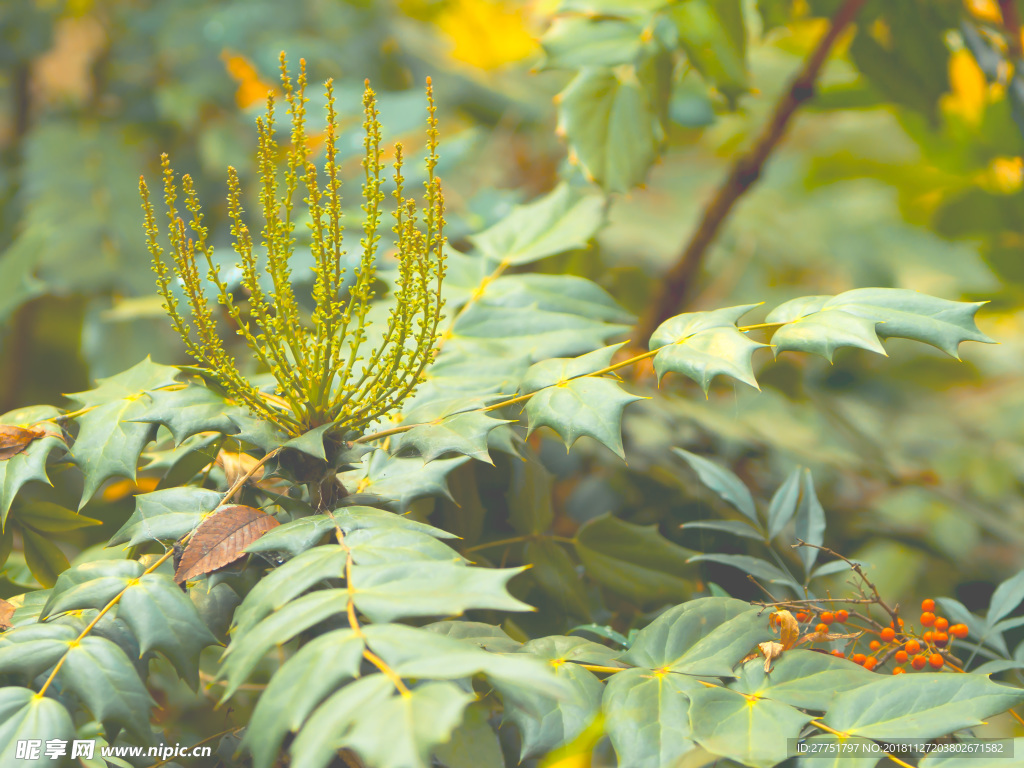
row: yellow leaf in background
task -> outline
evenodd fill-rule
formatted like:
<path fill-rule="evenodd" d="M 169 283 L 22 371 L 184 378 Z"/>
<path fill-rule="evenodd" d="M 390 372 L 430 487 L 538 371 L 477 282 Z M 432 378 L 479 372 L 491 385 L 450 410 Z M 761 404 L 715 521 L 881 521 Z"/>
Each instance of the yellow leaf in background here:
<path fill-rule="evenodd" d="M 265 101 L 268 93 L 275 90 L 273 86 L 261 78 L 258 69 L 245 57 L 226 49 L 222 52 L 221 57 L 225 64 L 225 69 L 230 76 L 239 83 L 236 93 L 236 103 L 242 110 Z"/>
<path fill-rule="evenodd" d="M 962 49 L 954 52 L 950 58 L 949 71 L 951 92 L 943 97 L 942 104 L 946 111 L 958 115 L 969 123 L 976 124 L 980 121 L 986 102 L 987 87 L 985 77 L 970 52 Z"/>
<path fill-rule="evenodd" d="M 112 482 L 101 492 L 101 499 L 105 502 L 112 503 L 128 497 L 137 493 L 149 493 L 156 490 L 160 478 L 152 477 L 141 477 L 136 480 L 123 479 Z"/>
<path fill-rule="evenodd" d="M 964 0 L 964 4 L 968 12 L 980 21 L 983 21 L 998 25 L 1002 25 L 1002 18 L 1000 10 L 996 0 Z"/>
<path fill-rule="evenodd" d="M 570 742 L 548 754 L 541 762 L 541 768 L 591 768 L 593 752 L 601 738 L 605 735 L 604 718 L 599 714 L 585 729 Z"/>
<path fill-rule="evenodd" d="M 534 54 L 538 47 L 538 43 L 528 27 L 523 9 L 507 3 L 495 2 L 491 0 L 452 0 L 438 17 L 436 24 L 452 43 L 451 58 L 482 70 L 492 70 L 513 62 L 519 61 Z"/>

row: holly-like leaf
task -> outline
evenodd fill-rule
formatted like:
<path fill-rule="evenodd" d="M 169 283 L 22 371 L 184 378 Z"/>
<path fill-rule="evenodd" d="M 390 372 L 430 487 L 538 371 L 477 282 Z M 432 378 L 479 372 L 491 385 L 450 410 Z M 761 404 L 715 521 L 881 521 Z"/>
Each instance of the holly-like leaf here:
<path fill-rule="evenodd" d="M 445 459 L 438 459 L 427 463 L 420 458 L 407 458 L 393 457 L 383 450 L 373 451 L 359 469 L 343 474 L 343 480 L 348 488 L 360 493 L 375 494 L 404 513 L 415 499 L 430 496 L 443 496 L 451 498 L 446 479 L 447 475 L 457 467 L 469 460 L 467 456 Z"/>
<path fill-rule="evenodd" d="M 118 645 L 102 637 L 88 635 L 70 646 L 57 678 L 82 700 L 95 718 L 103 722 L 106 729 L 123 725 L 138 743 L 148 744 L 152 738 L 149 726 L 149 709 L 153 702 L 127 655 Z"/>
<path fill-rule="evenodd" d="M 470 238 L 488 259 L 513 265 L 525 264 L 566 251 L 586 247 L 602 222 L 604 202 L 599 195 L 582 195 L 563 182 L 547 195 L 526 205 L 515 207 L 509 215 L 490 228 Z"/>
<path fill-rule="evenodd" d="M 319 542 L 325 535 L 339 527 L 345 535 L 365 529 L 377 529 L 415 532 L 439 539 L 457 538 L 454 534 L 385 510 L 362 506 L 342 507 L 327 515 L 310 515 L 274 528 L 245 549 L 249 552 L 265 552 L 269 551 L 286 552 L 294 556 L 309 549 Z"/>
<path fill-rule="evenodd" d="M 140 494 L 135 497 L 135 510 L 126 523 L 111 537 L 108 546 L 123 544 L 134 546 L 149 541 L 174 540 L 197 527 L 201 521 L 219 505 L 222 494 L 211 490 L 190 486 L 158 490 L 147 494 Z"/>
<path fill-rule="evenodd" d="M 1001 745 L 1003 754 L 993 752 L 987 755 L 980 754 L 970 755 L 957 751 L 956 743 L 951 743 L 947 750 L 936 750 L 930 753 L 920 761 L 919 768 L 999 768 L 1006 765 L 1007 755 L 1020 756 L 1024 747 L 1024 738 L 1019 737 L 1011 740 L 1009 744 Z M 858 765 L 851 768 L 860 768 Z"/>
<path fill-rule="evenodd" d="M 659 350 L 654 358 L 654 366 L 659 380 L 668 372 L 680 373 L 700 384 L 706 394 L 715 375 L 725 375 L 759 389 L 752 368 L 751 358 L 754 350 L 765 345 L 753 341 L 737 329 L 736 321 L 758 305 L 743 305 L 704 312 L 688 313 L 669 318 L 656 329 L 650 340 L 650 350 Z"/>
<path fill-rule="evenodd" d="M 132 580 L 120 602 L 118 617 L 127 624 L 138 641 L 141 655 L 155 649 L 163 653 L 193 690 L 197 688 L 199 677 L 198 673 L 199 655 L 202 649 L 218 642 L 198 615 L 194 605 L 167 574 L 150 573 Z"/>
<path fill-rule="evenodd" d="M 92 409 L 76 418 L 80 431 L 69 453 L 73 462 L 82 469 L 85 479 L 79 510 L 89 501 L 97 489 L 108 479 L 119 476 L 134 480 L 140 455 L 145 446 L 155 437 L 157 425 L 136 421 L 144 416 L 149 406 L 149 391 L 176 384 L 177 368 L 155 364 L 147 357 L 144 361 L 116 376 L 98 380 L 98 385 L 94 390 L 67 395 L 81 407 Z"/>
<path fill-rule="evenodd" d="M 313 710 L 342 684 L 358 676 L 364 648 L 363 640 L 352 629 L 338 629 L 319 636 L 307 643 L 285 662 L 273 677 L 258 701 L 241 745 L 253 755 L 253 768 L 270 768 L 287 734 L 297 732 Z"/>
<path fill-rule="evenodd" d="M 133 560 L 99 560 L 83 563 L 61 573 L 40 613 L 40 618 L 45 619 L 54 614 L 72 610 L 95 608 L 101 609 L 133 580 L 141 576 L 145 568 L 138 562 Z"/>
<path fill-rule="evenodd" d="M 653 669 L 665 669 L 686 674 L 734 677 L 733 667 L 759 643 L 773 639 L 767 616 L 743 601 L 721 597 L 708 597 L 689 601 L 668 610 L 639 632 L 629 650 L 620 657 L 624 662 Z"/>
<path fill-rule="evenodd" d="M 52 430 L 38 426 L 27 430 L 33 433 L 42 432 L 40 436 L 34 437 L 22 448 L 4 460 L 0 460 L 0 529 L 5 529 L 9 510 L 20 489 L 25 483 L 34 480 L 50 484 L 46 471 L 46 464 L 49 457 L 54 450 L 67 448 L 58 430 Z M 39 406 L 31 408 L 21 409 L 0 416 L 0 424 L 7 428 L 19 428 L 23 425 L 38 424 L 42 420 L 56 417 L 61 413 L 58 409 L 48 406 Z"/>
<path fill-rule="evenodd" d="M 881 288 L 853 289 L 835 296 L 817 296 L 800 298 L 784 303 L 771 312 L 765 320 L 769 323 L 790 323 L 827 310 L 838 310 L 878 324 L 875 329 L 878 336 L 884 338 L 894 337 L 912 339 L 935 346 L 959 360 L 958 347 L 961 342 L 970 340 L 985 343 L 993 342 L 977 328 L 974 317 L 984 302 L 959 302 L 942 299 L 906 289 Z"/>
<path fill-rule="evenodd" d="M 725 688 L 703 688 L 689 693 L 691 704 L 689 710 L 692 738 L 709 752 L 726 757 L 755 768 L 770 768 L 784 761 L 788 755 L 787 739 L 795 739 L 812 717 L 798 709 L 774 700 L 749 697 Z"/>
<path fill-rule="evenodd" d="M 739 667 L 737 679 L 729 683 L 728 687 L 741 693 L 772 699 L 799 708 L 820 711 L 827 711 L 838 694 L 875 682 L 878 678 L 863 667 L 845 659 L 837 658 L 831 655 L 807 650 L 791 649 L 784 652 L 773 664 L 771 673 L 766 673 L 760 660 L 752 660 Z"/>
<path fill-rule="evenodd" d="M 13 687 L 0 688 L 0 764 L 30 768 L 49 766 L 55 762 L 40 748 L 37 758 L 29 759 L 17 754 L 18 745 L 28 740 L 39 740 L 46 741 L 57 739 L 67 741 L 73 738 L 75 731 L 71 717 L 63 705 L 53 698 L 37 696 L 35 691 L 27 688 Z"/>
<path fill-rule="evenodd" d="M 280 524 L 273 517 L 257 509 L 242 505 L 233 505 L 221 509 L 205 518 L 190 539 L 182 555 L 175 573 L 175 581 L 180 584 L 234 562 L 246 556 L 246 547 L 270 529 Z"/>
<path fill-rule="evenodd" d="M 800 351 L 819 355 L 832 362 L 835 350 L 841 347 L 856 347 L 883 355 L 887 354 L 876 333 L 877 321 L 859 316 L 837 309 L 828 309 L 799 318 L 783 326 L 774 333 L 771 346 L 776 355 L 784 351 Z"/>
<path fill-rule="evenodd" d="M 0 635 L 0 673 L 16 675 L 28 681 L 51 669 L 64 654 L 68 647 L 68 643 L 74 640 L 79 633 L 77 629 L 66 624 L 42 623 L 29 623 L 6 632 Z"/>
<path fill-rule="evenodd" d="M 617 673 L 608 680 L 602 697 L 608 735 L 618 757 L 620 766 L 632 768 L 658 768 L 669 765 L 694 747 L 690 734 L 689 714 L 690 700 L 688 694 L 702 687 L 693 677 L 638 668 Z"/>
<path fill-rule="evenodd" d="M 511 611 L 532 611 L 530 606 L 512 597 L 505 586 L 522 568 L 491 569 L 466 567 L 455 563 L 427 561 L 412 562 L 378 565 L 356 566 L 352 571 L 353 596 L 356 607 L 373 622 L 380 623 L 421 616 L 447 616 L 460 615 L 468 609 L 487 609 Z"/>
<path fill-rule="evenodd" d="M 686 565 L 687 559 L 694 553 L 667 540 L 659 533 L 655 525 L 641 526 L 625 522 L 611 515 L 602 515 L 584 524 L 575 538 L 576 553 L 590 576 L 607 588 L 627 596 L 643 604 L 669 600 L 681 600 L 689 596 L 691 588 L 686 576 L 693 572 Z"/>
<path fill-rule="evenodd" d="M 627 393 L 612 379 L 583 377 L 569 380 L 557 385 L 539 391 L 527 402 L 526 409 L 530 433 L 540 426 L 548 426 L 561 436 L 568 451 L 580 437 L 587 436 L 596 440 L 624 459 L 621 431 L 622 413 L 627 405 L 643 398 Z"/>
<path fill-rule="evenodd" d="M 463 711 L 474 697 L 449 682 L 430 682 L 414 687 L 409 695 L 399 696 L 393 685 L 382 675 L 370 675 L 343 688 L 319 707 L 302 730 L 292 746 L 293 768 L 323 768 L 339 748 L 346 747 L 358 753 L 365 763 L 382 768 L 426 768 L 431 753 L 435 747 L 448 741 L 461 720 Z"/>
<path fill-rule="evenodd" d="M 516 724 L 521 736 L 520 760 L 545 753 L 574 738 L 593 721 L 599 712 L 603 686 L 593 673 L 579 665 L 562 663 L 555 666 L 556 678 L 569 693 L 558 699 L 537 690 L 533 686 L 510 681 L 495 681 L 495 687 L 501 694 L 508 717 Z M 522 650 L 529 653 L 528 644 Z"/>
<path fill-rule="evenodd" d="M 549 387 L 565 383 L 572 379 L 593 374 L 610 366 L 613 356 L 624 344 L 620 343 L 602 348 L 577 357 L 546 359 L 531 365 L 524 375 L 519 388 L 524 395 Z"/>
<path fill-rule="evenodd" d="M 673 452 L 686 461 L 697 474 L 701 481 L 724 500 L 753 522 L 760 530 L 760 523 L 751 493 L 744 483 L 732 472 L 707 459 L 680 448 L 672 448 Z"/>
<path fill-rule="evenodd" d="M 236 432 L 238 428 L 227 414 L 234 407 L 220 394 L 204 386 L 189 383 L 185 388 L 153 391 L 149 396 L 143 413 L 135 420 L 165 425 L 171 432 L 176 444 L 199 432 L 211 431 L 229 434 Z"/>
<path fill-rule="evenodd" d="M 325 589 L 311 592 L 290 602 L 279 610 L 269 615 L 244 634 L 237 634 L 228 649 L 217 675 L 227 682 L 220 702 L 226 701 L 249 676 L 255 667 L 272 648 L 282 645 L 306 630 L 336 615 L 345 613 L 348 595 L 346 589 Z"/>
<path fill-rule="evenodd" d="M 654 161 L 664 136 L 656 104 L 652 103 L 651 89 L 640 80 L 642 68 L 630 64 L 610 69 L 585 67 L 558 97 L 559 110 L 558 130 L 565 135 L 585 172 L 609 192 L 624 192 L 643 181 L 649 168 Z"/>
<path fill-rule="evenodd" d="M 493 465 L 488 448 L 488 437 L 492 430 L 510 422 L 506 420 L 496 419 L 478 410 L 447 416 L 416 426 L 401 435 L 401 439 L 396 442 L 396 450 L 414 449 L 423 461 L 428 463 L 448 453 L 457 453 Z"/>
<path fill-rule="evenodd" d="M 918 673 L 880 678 L 871 684 L 840 694 L 822 721 L 830 727 L 853 735 L 875 739 L 898 738 L 914 738 L 929 739 L 983 723 L 986 719 L 1024 702 L 1024 690 L 994 683 L 985 675 L 965 674 Z"/>
<path fill-rule="evenodd" d="M 470 642 L 421 628 L 395 624 L 376 624 L 364 628 L 367 645 L 401 677 L 424 680 L 455 680 L 483 674 L 491 680 L 522 684 L 539 694 L 555 698 L 564 698 L 570 695 L 569 687 L 557 680 L 552 667 L 535 658 L 523 654 L 529 653 L 529 643 L 520 649 L 523 653 L 491 653 Z"/>

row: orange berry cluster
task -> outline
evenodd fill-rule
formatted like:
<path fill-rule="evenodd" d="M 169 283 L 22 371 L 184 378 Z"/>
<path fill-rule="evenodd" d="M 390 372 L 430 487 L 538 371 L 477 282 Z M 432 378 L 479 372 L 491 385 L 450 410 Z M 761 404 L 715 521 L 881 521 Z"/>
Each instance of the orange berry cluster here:
<path fill-rule="evenodd" d="M 947 647 L 953 638 L 964 639 L 970 633 L 966 624 L 949 624 L 949 620 L 934 613 L 936 605 L 933 599 L 925 599 L 921 605 L 920 625 L 929 628 L 918 638 L 906 634 L 903 629 L 903 620 L 882 629 L 878 634 L 879 639 L 870 641 L 869 646 L 872 654 L 852 653 L 848 659 L 872 671 L 879 665 L 879 657 L 890 653 L 896 665 L 908 665 L 915 670 L 922 670 L 928 667 L 939 671 L 945 664 L 945 659 L 938 651 Z M 827 611 L 820 614 L 814 632 L 826 633 L 833 622 L 845 623 L 850 615 L 845 609 L 833 612 Z M 812 618 L 809 614 L 800 612 L 795 617 L 802 623 Z M 908 671 L 905 666 L 895 666 L 891 674 L 903 674 Z M 831 655 L 841 658 L 847 658 L 842 651 L 832 650 Z"/>

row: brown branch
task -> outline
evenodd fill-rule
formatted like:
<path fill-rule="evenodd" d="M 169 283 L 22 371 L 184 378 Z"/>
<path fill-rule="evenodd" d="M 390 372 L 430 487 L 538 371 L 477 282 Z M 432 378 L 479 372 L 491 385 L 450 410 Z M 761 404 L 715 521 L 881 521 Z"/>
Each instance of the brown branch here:
<path fill-rule="evenodd" d="M 639 323 L 634 336 L 635 343 L 644 345 L 659 325 L 675 314 L 677 309 L 688 299 L 705 254 L 738 200 L 758 179 L 768 158 L 783 137 L 791 119 L 800 105 L 814 95 L 815 83 L 824 63 L 841 34 L 854 19 L 866 0 L 846 0 L 832 19 L 828 30 L 808 57 L 775 108 L 771 118 L 752 148 L 736 160 L 729 174 L 705 208 L 699 224 L 676 263 L 663 277 L 660 290 Z"/>
<path fill-rule="evenodd" d="M 999 6 L 1003 22 L 1003 26 L 1007 36 L 1007 44 L 1011 57 L 1016 63 L 1024 54 L 1022 50 L 1021 27 L 1021 20 L 1014 0 L 999 0 Z"/>

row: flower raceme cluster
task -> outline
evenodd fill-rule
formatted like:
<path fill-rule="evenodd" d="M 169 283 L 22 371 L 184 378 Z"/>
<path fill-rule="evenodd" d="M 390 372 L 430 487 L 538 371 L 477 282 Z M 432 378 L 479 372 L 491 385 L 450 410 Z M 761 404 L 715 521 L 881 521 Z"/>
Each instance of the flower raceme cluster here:
<path fill-rule="evenodd" d="M 193 181 L 187 174 L 178 181 L 165 154 L 162 160 L 169 265 L 147 183 L 140 179 L 147 242 L 164 306 L 190 354 L 234 400 L 293 436 L 324 425 L 348 439 L 396 409 L 416 389 L 436 351 L 443 304 L 441 287 L 445 272 L 444 194 L 436 176 L 438 131 L 431 83 L 427 81 L 426 179 L 422 205 L 406 195 L 402 144 L 394 145 L 392 230 L 398 266 L 393 303 L 383 331 L 368 346 L 369 310 L 374 299 L 380 222 L 385 209 L 381 130 L 375 95 L 367 81 L 364 93 L 363 221 L 359 265 L 351 279 L 345 280 L 342 209 L 337 149 L 338 125 L 332 82 L 327 81 L 323 174 L 317 168 L 306 123 L 305 61 L 293 82 L 282 53 L 280 78 L 291 122 L 290 141 L 283 151 L 276 138 L 274 94 L 268 93 L 266 115 L 257 119 L 259 198 L 262 211 L 261 254 L 244 219 L 239 174 L 229 167 L 227 204 L 244 297 L 238 299 L 220 273 Z M 201 270 L 216 289 L 217 301 L 260 364 L 277 381 L 276 393 L 262 392 L 241 373 L 223 338 L 204 288 Z M 308 238 L 314 264 L 313 311 L 304 314 L 292 285 L 290 261 L 296 246 L 296 198 L 301 195 L 308 214 Z M 263 270 L 270 278 L 269 289 L 260 282 Z"/>

